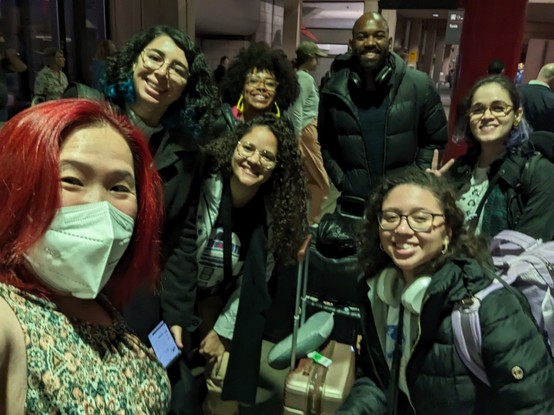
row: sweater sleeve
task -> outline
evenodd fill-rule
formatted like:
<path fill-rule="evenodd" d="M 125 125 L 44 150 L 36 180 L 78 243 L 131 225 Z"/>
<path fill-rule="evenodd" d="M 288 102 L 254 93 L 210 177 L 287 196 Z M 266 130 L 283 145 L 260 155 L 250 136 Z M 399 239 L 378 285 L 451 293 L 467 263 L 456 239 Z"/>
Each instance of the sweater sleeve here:
<path fill-rule="evenodd" d="M 554 413 L 554 361 L 529 311 L 524 309 L 525 298 L 507 289 L 500 289 L 484 299 L 480 311 L 482 338 L 482 356 L 491 387 L 498 395 L 498 413 L 509 413 L 514 415 Z"/>
<path fill-rule="evenodd" d="M 303 126 L 303 121 L 304 106 L 313 84 L 313 81 L 309 82 L 310 80 L 303 76 L 302 72 L 297 72 L 297 78 L 299 82 L 300 87 L 299 91 L 300 91 L 299 95 L 297 99 L 294 103 L 289 111 L 291 121 L 294 127 L 296 137 L 300 136 Z"/>

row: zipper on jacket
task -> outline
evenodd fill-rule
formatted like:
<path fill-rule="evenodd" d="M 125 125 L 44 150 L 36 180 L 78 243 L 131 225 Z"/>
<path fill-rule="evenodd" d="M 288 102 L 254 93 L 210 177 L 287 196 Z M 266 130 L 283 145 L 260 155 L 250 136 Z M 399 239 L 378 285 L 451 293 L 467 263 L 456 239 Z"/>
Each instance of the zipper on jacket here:
<path fill-rule="evenodd" d="M 406 378 L 407 370 L 412 360 L 413 353 L 417 346 L 421 337 L 421 317 L 423 313 L 424 306 L 430 297 L 428 293 L 424 298 L 421 306 L 420 313 L 418 317 L 418 332 L 416 338 L 412 347 L 410 351 L 410 357 L 406 365 L 405 372 L 405 376 Z M 411 408 L 412 408 L 414 414 L 418 413 L 412 403 L 410 387 L 406 381 L 406 388 L 408 392 L 407 398 Z"/>

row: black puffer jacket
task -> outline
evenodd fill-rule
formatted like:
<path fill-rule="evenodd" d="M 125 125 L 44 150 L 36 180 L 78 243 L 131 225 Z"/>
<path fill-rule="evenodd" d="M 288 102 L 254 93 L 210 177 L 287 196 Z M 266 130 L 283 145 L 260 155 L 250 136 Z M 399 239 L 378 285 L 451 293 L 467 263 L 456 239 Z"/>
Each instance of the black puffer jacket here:
<path fill-rule="evenodd" d="M 524 299 L 506 289 L 499 289 L 485 298 L 480 308 L 483 359 L 492 387 L 482 383 L 467 369 L 455 350 L 451 319 L 452 308 L 455 303 L 476 293 L 490 283 L 485 271 L 473 260 L 460 259 L 450 261 L 434 274 L 427 291 L 420 318 L 420 334 L 414 346 L 406 371 L 407 383 L 411 398 L 411 406 L 402 392 L 397 414 L 449 415 L 554 414 L 554 363 L 539 331 L 531 317 L 522 307 Z M 372 308 L 366 296 L 365 304 L 364 337 L 370 340 L 365 350 L 365 358 L 359 360 L 364 376 L 356 384 L 351 394 L 336 415 L 376 414 L 383 413 L 383 393 L 389 381 L 389 370 L 382 351 Z M 523 370 L 523 378 L 518 380 L 513 373 L 517 365 Z"/>
<path fill-rule="evenodd" d="M 427 74 L 407 67 L 403 60 L 391 51 L 391 58 L 394 65 L 394 72 L 389 81 L 389 106 L 385 123 L 384 168 L 383 174 L 388 173 L 395 169 L 414 164 L 422 168 L 430 167 L 434 149 L 442 149 L 447 141 L 447 122 L 440 98 Z M 344 195 L 362 197 L 366 200 L 378 177 L 370 177 L 365 145 L 362 135 L 357 108 L 351 99 L 349 88 L 355 88 L 350 80 L 351 76 L 351 56 L 347 54 L 338 57 L 333 64 L 335 70 L 326 81 L 321 93 L 318 120 L 318 131 L 325 167 L 333 183 Z"/>
<path fill-rule="evenodd" d="M 496 212 L 506 216 L 509 229 L 516 230 L 536 238 L 541 238 L 546 241 L 554 239 L 554 192 L 552 188 L 552 180 L 554 176 L 554 164 L 537 152 L 533 153 L 532 149 L 526 145 L 514 154 L 505 154 L 491 164 L 488 175 L 489 183 L 496 182 L 495 186 L 500 190 L 506 201 L 505 212 Z M 470 181 L 473 170 L 477 162 L 478 153 L 470 150 L 467 155 L 461 157 L 449 171 L 449 177 L 455 184 L 458 191 L 463 190 L 465 185 Z M 489 216 L 493 214 L 491 204 L 485 204 L 481 215 Z M 503 229 L 496 229 L 491 233 L 495 234 Z"/>

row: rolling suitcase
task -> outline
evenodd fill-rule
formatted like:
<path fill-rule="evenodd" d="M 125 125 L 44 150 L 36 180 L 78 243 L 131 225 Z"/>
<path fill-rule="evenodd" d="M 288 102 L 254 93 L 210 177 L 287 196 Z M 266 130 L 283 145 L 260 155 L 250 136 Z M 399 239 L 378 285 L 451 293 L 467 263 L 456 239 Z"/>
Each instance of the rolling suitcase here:
<path fill-rule="evenodd" d="M 295 368 L 296 356 L 297 335 L 300 324 L 304 322 L 306 310 L 307 264 L 309 260 L 309 251 L 307 246 L 299 255 L 299 262 L 292 344 L 290 371 L 285 381 L 284 402 L 284 415 L 329 415 L 334 414 L 350 391 L 355 378 L 355 354 L 354 349 L 351 345 L 341 343 L 331 340 L 320 354 L 332 361 L 328 367 L 316 362 L 311 358 L 303 358 Z"/>

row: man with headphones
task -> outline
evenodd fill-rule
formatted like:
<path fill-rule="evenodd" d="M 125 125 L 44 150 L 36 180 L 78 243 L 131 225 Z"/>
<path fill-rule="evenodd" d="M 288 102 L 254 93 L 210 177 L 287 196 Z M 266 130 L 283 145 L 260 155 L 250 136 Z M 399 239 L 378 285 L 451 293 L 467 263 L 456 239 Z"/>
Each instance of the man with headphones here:
<path fill-rule="evenodd" d="M 434 150 L 442 150 L 447 141 L 447 121 L 440 97 L 428 75 L 412 68 L 408 68 L 405 62 L 391 50 L 391 40 L 387 21 L 377 12 L 369 12 L 362 15 L 355 23 L 349 44 L 350 52 L 337 57 L 321 91 L 318 119 L 318 130 L 324 163 L 330 179 L 343 196 L 356 196 L 367 200 L 376 183 L 383 175 L 399 168 L 414 164 L 423 169 L 431 166 Z"/>

